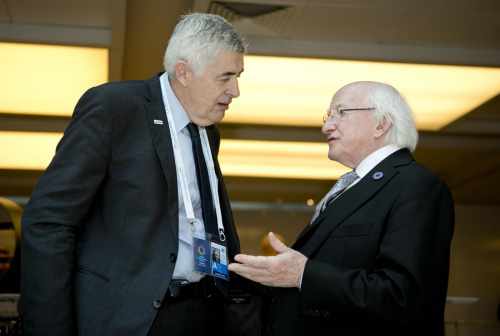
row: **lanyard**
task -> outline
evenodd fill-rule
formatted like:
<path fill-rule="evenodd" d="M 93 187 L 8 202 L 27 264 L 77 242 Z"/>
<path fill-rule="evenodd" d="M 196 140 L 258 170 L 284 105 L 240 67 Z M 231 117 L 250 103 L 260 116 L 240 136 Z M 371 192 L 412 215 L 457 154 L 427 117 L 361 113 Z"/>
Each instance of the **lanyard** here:
<path fill-rule="evenodd" d="M 170 135 L 174 154 L 174 158 L 177 174 L 180 179 L 180 187 L 186 214 L 189 223 L 193 225 L 196 220 L 194 213 L 191 197 L 189 192 L 185 168 L 180 148 L 174 120 L 168 99 L 165 80 L 166 82 L 168 78 L 167 72 L 160 76 L 160 81 L 164 105 L 167 117 Z M 205 127 L 199 127 L 204 157 L 206 161 L 213 201 L 216 212 L 218 230 L 220 241 L 224 242 L 226 239 L 222 222 L 222 218 L 219 198 L 217 177 L 215 171 L 214 163 L 211 152 L 207 134 Z"/>

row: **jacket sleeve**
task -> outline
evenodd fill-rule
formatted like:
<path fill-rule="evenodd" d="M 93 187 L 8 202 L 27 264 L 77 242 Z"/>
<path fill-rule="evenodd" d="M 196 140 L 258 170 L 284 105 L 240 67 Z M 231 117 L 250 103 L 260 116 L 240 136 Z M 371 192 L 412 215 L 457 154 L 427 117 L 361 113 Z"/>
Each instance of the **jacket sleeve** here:
<path fill-rule="evenodd" d="M 57 147 L 54 158 L 45 172 L 40 178 L 29 202 L 25 209 L 22 221 L 21 311 L 24 331 L 27 335 L 77 335 L 74 318 L 73 289 L 73 280 L 75 265 L 75 253 L 78 232 L 93 201 L 94 196 L 105 176 L 110 155 L 111 114 L 106 105 L 102 88 L 93 88 L 86 92 L 78 102 L 71 121 Z"/>
<path fill-rule="evenodd" d="M 428 295 L 427 291 L 434 293 L 434 288 L 440 288 L 438 295 L 443 302 L 446 292 L 450 246 L 454 222 L 453 205 L 450 193 L 445 185 L 435 178 L 418 186 L 405 186 L 403 191 L 387 215 L 384 232 L 381 236 L 377 253 L 372 266 L 354 269 L 350 269 L 312 259 L 308 261 L 305 268 L 300 296 L 303 307 L 311 307 L 339 313 L 359 313 L 369 319 L 397 320 L 402 321 L 413 317 L 420 305 L 419 301 L 421 296 Z"/>

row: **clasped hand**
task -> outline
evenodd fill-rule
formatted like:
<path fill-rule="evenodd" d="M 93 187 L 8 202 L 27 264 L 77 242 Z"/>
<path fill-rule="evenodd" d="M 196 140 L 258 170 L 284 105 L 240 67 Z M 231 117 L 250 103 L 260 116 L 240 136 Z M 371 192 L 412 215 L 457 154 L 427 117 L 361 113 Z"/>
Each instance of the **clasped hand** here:
<path fill-rule="evenodd" d="M 255 256 L 243 254 L 239 254 L 235 256 L 235 263 L 229 264 L 229 270 L 238 274 L 243 277 L 267 286 L 278 287 L 296 287 L 300 288 L 303 273 L 307 259 L 304 255 L 299 252 L 284 245 L 271 231 L 268 236 L 271 247 L 277 252 L 277 256 Z"/>

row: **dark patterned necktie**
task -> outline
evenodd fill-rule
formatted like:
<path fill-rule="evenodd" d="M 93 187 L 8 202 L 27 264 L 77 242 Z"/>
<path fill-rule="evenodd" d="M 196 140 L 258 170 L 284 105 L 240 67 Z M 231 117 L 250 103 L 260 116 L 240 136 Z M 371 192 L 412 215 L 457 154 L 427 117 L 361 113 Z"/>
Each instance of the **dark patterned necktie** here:
<path fill-rule="evenodd" d="M 213 238 L 218 238 L 218 230 L 216 213 L 215 212 L 207 167 L 203 152 L 199 131 L 197 126 L 190 122 L 187 127 L 191 138 L 194 160 L 195 162 L 197 179 L 201 202 L 203 220 L 206 232 L 212 234 Z"/>
<path fill-rule="evenodd" d="M 320 213 L 324 211 L 328 205 L 350 185 L 359 177 L 354 170 L 349 172 L 342 175 L 332 188 L 318 204 L 316 208 L 315 212 L 312 218 L 311 223 L 318 217 Z"/>
<path fill-rule="evenodd" d="M 206 232 L 212 234 L 212 239 L 220 242 L 218 232 L 217 218 L 216 215 L 210 186 L 210 182 L 206 162 L 204 156 L 198 127 L 194 123 L 189 123 L 187 127 L 191 137 L 193 153 L 196 168 L 196 172 L 201 202 L 203 219 Z M 227 281 L 214 277 L 213 282 L 218 290 L 226 297 L 228 294 L 228 288 Z"/>
<path fill-rule="evenodd" d="M 358 177 L 357 173 L 354 170 L 347 173 L 343 174 L 335 184 L 330 192 L 328 197 L 324 203 L 323 204 L 321 211 L 324 211 L 327 206 L 343 191 L 357 179 Z"/>

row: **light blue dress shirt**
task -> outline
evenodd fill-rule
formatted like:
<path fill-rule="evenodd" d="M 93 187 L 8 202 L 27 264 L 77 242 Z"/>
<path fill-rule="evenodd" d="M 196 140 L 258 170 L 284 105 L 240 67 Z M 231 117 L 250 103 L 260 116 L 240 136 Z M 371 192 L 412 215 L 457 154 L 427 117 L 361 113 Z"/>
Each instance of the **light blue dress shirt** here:
<path fill-rule="evenodd" d="M 177 258 L 173 274 L 173 279 L 185 279 L 191 282 L 197 282 L 205 275 L 194 271 L 193 240 L 193 234 L 204 236 L 205 232 L 202 214 L 201 203 L 197 181 L 195 164 L 192 149 L 192 144 L 189 132 L 186 126 L 190 123 L 190 119 L 173 91 L 169 79 L 165 84 L 167 97 L 175 125 L 180 150 L 184 165 L 186 178 L 195 216 L 199 221 L 199 225 L 193 229 L 187 219 L 180 183 L 180 179 L 179 172 L 177 172 L 177 179 L 178 201 L 179 207 L 178 211 L 179 217 L 179 245 Z M 206 145 L 202 142 L 202 146 Z"/>

